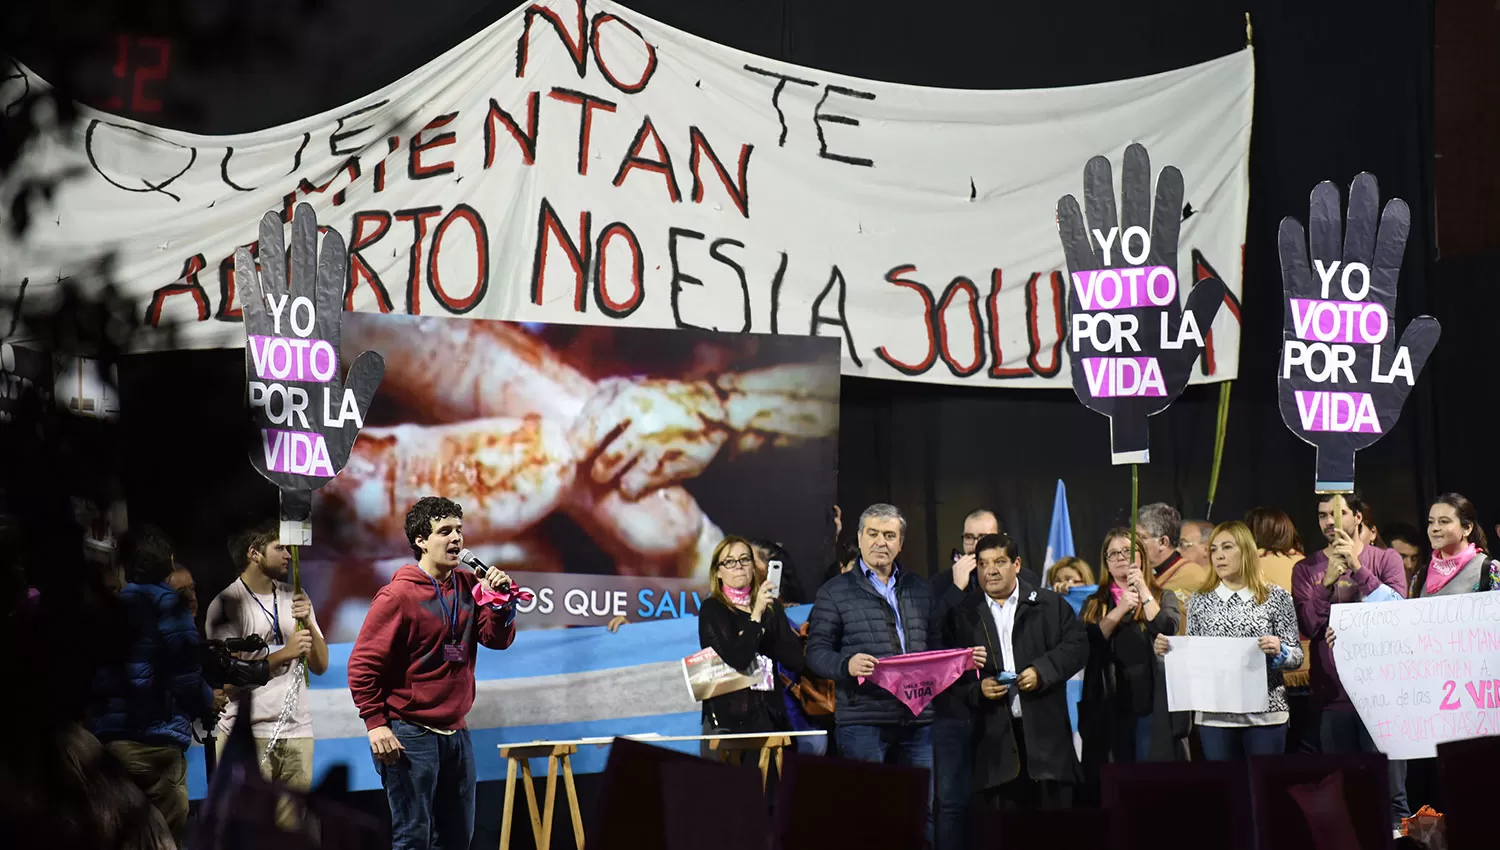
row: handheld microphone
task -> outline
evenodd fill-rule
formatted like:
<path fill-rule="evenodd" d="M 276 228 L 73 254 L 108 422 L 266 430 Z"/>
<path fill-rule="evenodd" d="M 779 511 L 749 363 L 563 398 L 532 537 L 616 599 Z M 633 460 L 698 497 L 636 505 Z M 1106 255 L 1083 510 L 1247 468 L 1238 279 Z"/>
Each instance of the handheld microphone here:
<path fill-rule="evenodd" d="M 459 556 L 460 563 L 473 571 L 478 576 L 483 579 L 492 568 L 479 559 L 470 549 L 466 548 L 460 551 Z M 502 591 L 508 590 L 511 584 L 507 581 L 495 589 Z"/>

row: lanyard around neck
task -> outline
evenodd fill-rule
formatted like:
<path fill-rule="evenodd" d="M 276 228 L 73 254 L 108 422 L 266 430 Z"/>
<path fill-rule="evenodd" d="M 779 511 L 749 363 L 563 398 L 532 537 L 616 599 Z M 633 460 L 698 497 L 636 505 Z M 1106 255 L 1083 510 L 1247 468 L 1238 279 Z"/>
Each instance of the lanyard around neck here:
<path fill-rule="evenodd" d="M 271 623 L 273 632 L 273 642 L 279 644 L 285 642 L 279 624 L 279 604 L 276 586 L 273 580 L 271 596 L 273 601 L 272 609 L 268 611 L 241 576 L 240 581 L 252 599 Z"/>
<path fill-rule="evenodd" d="M 457 623 L 459 604 L 459 598 L 456 578 L 454 582 L 453 606 L 451 612 L 435 577 L 428 575 L 434 588 L 436 596 L 443 611 L 443 617 L 449 628 L 451 642 L 458 643 Z"/>

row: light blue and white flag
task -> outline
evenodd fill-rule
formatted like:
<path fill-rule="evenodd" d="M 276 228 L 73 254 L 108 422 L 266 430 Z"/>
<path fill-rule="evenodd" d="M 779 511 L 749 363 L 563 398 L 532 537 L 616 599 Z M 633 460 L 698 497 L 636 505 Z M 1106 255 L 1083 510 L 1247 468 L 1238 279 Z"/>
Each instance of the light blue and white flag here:
<path fill-rule="evenodd" d="M 1052 516 L 1047 541 L 1044 570 L 1048 568 L 1060 558 L 1076 556 L 1064 482 L 1059 478 L 1056 486 Z"/>

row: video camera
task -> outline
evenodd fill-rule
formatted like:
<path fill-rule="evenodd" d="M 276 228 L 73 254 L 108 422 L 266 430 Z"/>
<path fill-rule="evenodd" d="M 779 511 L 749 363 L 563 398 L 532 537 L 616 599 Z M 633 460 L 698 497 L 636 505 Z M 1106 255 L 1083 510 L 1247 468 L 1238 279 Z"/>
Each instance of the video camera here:
<path fill-rule="evenodd" d="M 216 690 L 227 686 L 244 687 L 256 687 L 266 685 L 270 676 L 269 664 L 266 659 L 248 660 L 238 657 L 235 653 L 252 653 L 267 650 L 267 644 L 258 634 L 245 637 L 207 640 L 203 642 L 203 678 Z"/>

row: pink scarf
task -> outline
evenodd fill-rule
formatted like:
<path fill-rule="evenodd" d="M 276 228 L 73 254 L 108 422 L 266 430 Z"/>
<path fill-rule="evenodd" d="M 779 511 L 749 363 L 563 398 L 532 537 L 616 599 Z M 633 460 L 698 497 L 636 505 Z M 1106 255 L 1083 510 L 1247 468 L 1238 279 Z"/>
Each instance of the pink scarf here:
<path fill-rule="evenodd" d="M 898 655 L 879 659 L 873 673 L 868 678 L 900 699 L 916 716 L 940 693 L 945 690 L 967 671 L 976 669 L 972 649 L 964 648 Z M 858 683 L 863 684 L 867 677 L 858 677 Z"/>
<path fill-rule="evenodd" d="M 497 592 L 486 591 L 483 586 L 476 582 L 472 590 L 472 594 L 477 603 L 481 605 L 488 605 L 495 604 L 503 606 L 512 602 L 524 603 L 532 601 L 535 597 L 531 591 L 516 588 L 512 585 L 504 587 Z"/>
<path fill-rule="evenodd" d="M 1441 557 L 1439 551 L 1434 551 L 1430 563 L 1423 592 L 1424 597 L 1440 591 L 1477 553 L 1477 545 L 1471 542 L 1462 550 L 1451 557 Z"/>
<path fill-rule="evenodd" d="M 737 606 L 749 606 L 751 598 L 751 589 L 748 585 L 743 588 L 733 588 L 727 585 L 721 585 L 721 588 L 726 598 L 733 604 Z"/>
<path fill-rule="evenodd" d="M 1119 605 L 1124 593 L 1124 588 L 1116 584 L 1111 585 L 1111 592 L 1114 604 L 1117 606 Z"/>

